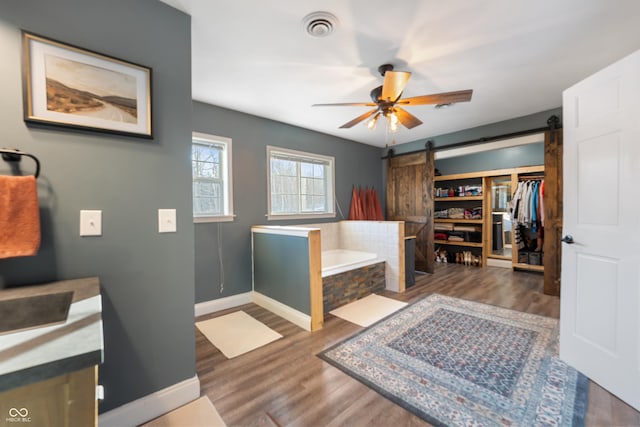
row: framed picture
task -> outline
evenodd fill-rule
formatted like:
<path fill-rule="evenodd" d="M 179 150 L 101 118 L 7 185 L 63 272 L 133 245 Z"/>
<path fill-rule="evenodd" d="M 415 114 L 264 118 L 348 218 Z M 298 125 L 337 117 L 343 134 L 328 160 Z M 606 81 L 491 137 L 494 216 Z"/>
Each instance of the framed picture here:
<path fill-rule="evenodd" d="M 24 120 L 29 122 L 148 138 L 152 138 L 151 85 L 151 69 L 149 68 L 90 51 L 32 34 L 23 31 L 23 64 Z"/>

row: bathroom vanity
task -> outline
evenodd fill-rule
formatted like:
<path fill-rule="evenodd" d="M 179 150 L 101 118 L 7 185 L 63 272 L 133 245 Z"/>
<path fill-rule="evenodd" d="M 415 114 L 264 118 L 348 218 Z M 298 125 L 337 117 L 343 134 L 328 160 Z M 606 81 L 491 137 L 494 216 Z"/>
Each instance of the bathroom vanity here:
<path fill-rule="evenodd" d="M 103 359 L 103 335 L 99 281 L 97 277 L 63 281 L 43 285 L 13 288 L 0 291 L 0 377 L 0 419 L 9 425 L 66 426 L 97 426 L 97 402 L 96 398 L 97 366 Z"/>

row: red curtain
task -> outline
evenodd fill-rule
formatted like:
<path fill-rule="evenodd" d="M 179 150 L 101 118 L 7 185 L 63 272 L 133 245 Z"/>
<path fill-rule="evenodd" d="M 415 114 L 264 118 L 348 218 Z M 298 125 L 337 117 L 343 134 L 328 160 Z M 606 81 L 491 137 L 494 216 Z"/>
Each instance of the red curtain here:
<path fill-rule="evenodd" d="M 352 191 L 352 195 L 348 218 L 350 220 L 373 220 L 384 221 L 384 216 L 381 207 L 377 192 L 374 187 L 358 189 L 355 185 Z"/>

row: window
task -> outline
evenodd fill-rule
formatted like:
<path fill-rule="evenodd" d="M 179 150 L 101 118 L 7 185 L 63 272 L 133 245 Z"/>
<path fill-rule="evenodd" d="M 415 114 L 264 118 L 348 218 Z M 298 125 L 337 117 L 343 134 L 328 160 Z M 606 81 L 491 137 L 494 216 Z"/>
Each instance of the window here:
<path fill-rule="evenodd" d="M 267 146 L 267 153 L 268 165 L 267 169 L 268 179 L 268 219 L 322 218 L 335 217 L 334 200 L 334 158 L 332 157 Z"/>
<path fill-rule="evenodd" d="M 233 213 L 232 198 L 231 139 L 222 137 L 197 133 L 192 134 L 192 169 L 193 191 L 193 214 L 195 222 L 233 221 Z"/>

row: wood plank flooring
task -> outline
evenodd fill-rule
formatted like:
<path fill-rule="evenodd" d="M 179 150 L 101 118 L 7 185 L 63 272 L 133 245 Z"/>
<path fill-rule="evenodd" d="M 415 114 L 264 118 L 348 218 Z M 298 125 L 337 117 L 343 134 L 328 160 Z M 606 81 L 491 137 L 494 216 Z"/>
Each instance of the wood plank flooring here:
<path fill-rule="evenodd" d="M 244 311 L 283 335 L 282 339 L 234 359 L 227 359 L 196 329 L 196 368 L 201 384 L 201 393 L 209 397 L 228 426 L 311 426 L 427 426 L 430 425 L 315 356 L 324 349 L 345 339 L 363 328 L 330 315 L 326 318 L 323 330 L 312 333 L 303 330 L 253 303 L 239 307 L 199 317 L 198 321 L 240 310 Z M 412 302 L 434 292 L 541 315 L 559 318 L 559 298 L 542 294 L 543 278 L 541 274 L 514 271 L 494 267 L 480 268 L 451 264 L 437 264 L 434 275 L 419 275 L 414 286 L 402 295 L 386 291 L 385 296 L 408 302 Z M 587 426 L 640 426 L 640 413 L 595 384 L 590 382 Z"/>

